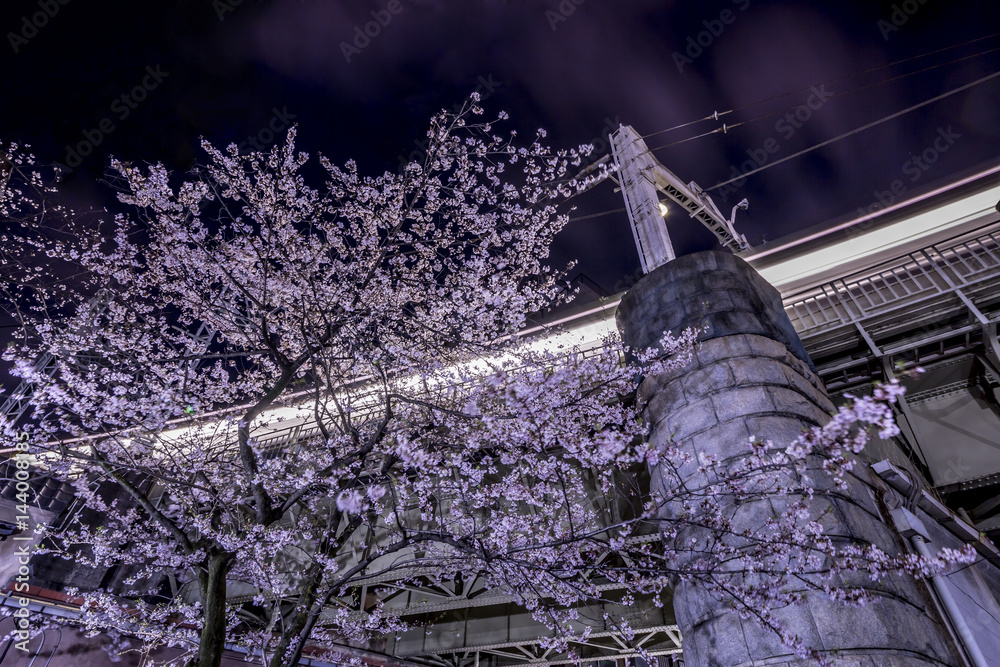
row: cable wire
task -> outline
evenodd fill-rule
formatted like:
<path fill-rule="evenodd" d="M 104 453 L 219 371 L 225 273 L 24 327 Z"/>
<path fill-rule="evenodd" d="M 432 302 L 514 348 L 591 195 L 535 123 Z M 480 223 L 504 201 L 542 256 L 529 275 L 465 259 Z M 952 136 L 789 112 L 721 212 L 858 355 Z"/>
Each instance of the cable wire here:
<path fill-rule="evenodd" d="M 777 99 L 808 90 L 815 86 L 821 86 L 857 76 L 861 76 L 907 62 L 915 60 L 994 37 L 1000 36 L 1000 31 L 988 35 L 913 56 L 876 67 L 838 77 L 802 88 L 769 97 L 732 109 L 721 112 L 717 111 L 710 115 L 696 120 L 690 121 L 668 128 L 640 136 L 644 139 L 685 127 L 707 120 L 718 120 L 720 117 Z"/>
<path fill-rule="evenodd" d="M 860 86 L 844 91 L 828 95 L 826 99 L 832 99 L 918 74 L 942 67 L 974 58 L 996 51 L 1000 51 L 1000 46 L 974 54 L 924 68 Z M 795 105 L 732 124 L 726 124 L 714 130 L 649 149 L 645 152 L 650 152 L 670 147 L 719 132 L 726 133 L 732 129 L 784 113 L 803 105 Z M 815 85 L 822 87 L 825 83 Z"/>
<path fill-rule="evenodd" d="M 616 209 L 603 211 L 601 212 L 583 216 L 569 218 L 567 222 L 573 222 L 598 217 L 615 213 L 625 212 L 628 209 L 624 208 L 625 207 Z"/>
<path fill-rule="evenodd" d="M 1000 72 L 997 72 L 929 99 L 845 133 L 767 164 L 728 180 L 705 189 L 711 191 L 739 180 L 742 180 L 749 176 L 792 159 L 813 151 L 847 137 L 861 132 L 875 126 L 947 97 L 1000 76 Z"/>

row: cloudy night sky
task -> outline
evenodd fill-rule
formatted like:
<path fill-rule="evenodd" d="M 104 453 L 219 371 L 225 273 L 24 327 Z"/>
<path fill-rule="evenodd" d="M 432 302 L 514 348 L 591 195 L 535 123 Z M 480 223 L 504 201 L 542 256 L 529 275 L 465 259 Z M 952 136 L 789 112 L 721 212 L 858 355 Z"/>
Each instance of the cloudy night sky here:
<path fill-rule="evenodd" d="M 774 161 L 1000 71 L 1000 5 L 994 2 L 944 2 L 940 0 L 804 2 L 738 0 L 692 3 L 646 0 L 469 0 L 281 1 L 85 2 L 81 0 L 5 1 L 3 5 L 1 139 L 30 143 L 42 162 L 76 165 L 65 178 L 66 196 L 76 205 L 113 205 L 109 189 L 100 183 L 111 155 L 136 162 L 161 161 L 181 171 L 202 157 L 199 136 L 217 143 L 273 142 L 290 123 L 299 123 L 299 148 L 341 161 L 354 158 L 369 175 L 396 169 L 417 147 L 431 115 L 479 89 L 489 115 L 504 109 L 522 132 L 545 127 L 555 147 L 591 143 L 605 153 L 608 128 L 631 123 L 643 136 L 727 110 L 734 112 L 647 138 L 656 156 L 682 179 L 708 188 L 749 169 L 754 154 Z M 995 78 L 752 176 L 739 189 L 713 193 L 723 212 L 746 196 L 750 211 L 738 217 L 738 226 L 754 246 L 856 214 L 899 178 L 909 196 L 991 163 L 1000 156 L 1000 78 Z M 624 288 L 639 265 L 624 212 L 610 181 L 573 200 L 575 219 L 554 248 L 557 262 L 579 259 L 579 270 L 609 293 Z M 714 240 L 707 231 L 678 215 L 669 224 L 681 253 L 711 247 Z M 913 162 L 948 136 L 946 151 L 932 150 L 933 165 Z M 721 126 L 738 125 L 726 132 L 683 141 Z"/>

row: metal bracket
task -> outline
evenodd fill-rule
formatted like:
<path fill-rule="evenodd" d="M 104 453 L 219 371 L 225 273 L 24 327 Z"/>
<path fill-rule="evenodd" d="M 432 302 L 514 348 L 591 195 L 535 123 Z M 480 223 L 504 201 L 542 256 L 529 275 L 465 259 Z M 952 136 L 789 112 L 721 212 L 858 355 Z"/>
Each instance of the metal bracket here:
<path fill-rule="evenodd" d="M 868 345 L 875 357 L 880 359 L 885 356 L 880 348 L 875 343 L 868 333 L 864 328 L 860 322 L 855 322 L 856 327 L 863 339 Z"/>
<path fill-rule="evenodd" d="M 735 251 L 749 250 L 750 246 L 745 237 L 735 231 L 734 218 L 737 209 L 747 209 L 745 200 L 734 206 L 730 220 L 724 217 L 708 194 L 694 182 L 685 184 L 654 157 L 640 135 L 630 126 L 621 125 L 610 137 L 611 148 L 622 192 L 643 270 L 645 274 L 676 257 L 665 223 L 659 211 L 659 193 L 663 194 L 681 207 L 711 231 L 723 246 Z"/>
<path fill-rule="evenodd" d="M 917 434 L 909 404 L 904 396 L 898 396 L 893 410 L 903 419 L 897 420 L 898 424 L 905 438 L 918 458 L 925 471 L 928 469 L 928 459 L 924 452 Z M 886 379 L 896 378 L 892 367 L 892 360 L 890 356 L 882 356 L 881 361 Z"/>

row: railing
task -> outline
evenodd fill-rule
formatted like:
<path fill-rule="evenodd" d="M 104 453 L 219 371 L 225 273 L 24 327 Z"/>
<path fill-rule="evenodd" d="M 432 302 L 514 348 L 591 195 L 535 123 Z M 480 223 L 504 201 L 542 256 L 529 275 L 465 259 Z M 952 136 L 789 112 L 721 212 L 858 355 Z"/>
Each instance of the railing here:
<path fill-rule="evenodd" d="M 398 652 L 399 657 L 427 658 L 433 656 L 443 662 L 449 657 L 448 663 L 457 665 L 468 664 L 472 661 L 462 661 L 471 655 L 484 654 L 494 656 L 495 664 L 502 666 L 511 665 L 541 667 L 573 663 L 590 664 L 640 657 L 639 647 L 645 648 L 645 658 L 680 654 L 682 641 L 678 625 L 654 625 L 656 626 L 634 628 L 634 636 L 626 643 L 619 631 L 607 629 L 594 631 L 585 639 L 569 641 L 577 658 L 571 658 L 566 654 L 542 646 L 542 638 L 528 638 L 484 644 L 465 644 Z M 480 661 L 476 657 L 474 665 Z"/>
<path fill-rule="evenodd" d="M 826 283 L 786 302 L 785 309 L 793 325 L 801 337 L 805 338 L 831 328 L 854 324 L 875 315 L 883 315 L 962 288 L 973 286 L 1000 274 L 1000 231 L 992 231 L 968 239 L 929 246 L 898 258 L 874 271 L 866 271 Z"/>

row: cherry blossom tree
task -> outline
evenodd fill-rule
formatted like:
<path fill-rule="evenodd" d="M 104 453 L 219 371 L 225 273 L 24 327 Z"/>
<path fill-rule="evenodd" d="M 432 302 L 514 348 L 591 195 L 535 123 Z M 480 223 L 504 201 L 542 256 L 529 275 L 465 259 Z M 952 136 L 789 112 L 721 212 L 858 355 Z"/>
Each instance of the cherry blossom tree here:
<path fill-rule="evenodd" d="M 126 589 L 84 591 L 84 623 L 91 631 L 138 638 L 145 647 L 180 646 L 189 665 L 218 666 L 226 643 L 236 644 L 270 666 L 297 664 L 305 649 L 328 650 L 407 627 L 384 606 L 389 590 L 369 583 L 393 579 L 418 585 L 479 576 L 492 588 L 505 589 L 551 629 L 556 644 L 581 631 L 579 608 L 608 598 L 608 583 L 617 584 L 617 605 L 662 592 L 668 577 L 713 578 L 719 594 L 780 632 L 767 610 L 795 600 L 787 584 L 792 577 L 850 601 L 823 573 L 862 570 L 878 576 L 934 570 L 941 562 L 897 558 L 863 546 L 832 543 L 809 511 L 808 497 L 823 487 L 801 483 L 807 468 L 841 485 L 870 428 L 890 433 L 895 384 L 857 402 L 786 450 L 753 440 L 742 465 L 714 471 L 701 489 L 679 483 L 666 494 L 650 498 L 631 474 L 649 464 L 675 470 L 688 463 L 681 451 L 648 447 L 634 401 L 636 374 L 666 372 L 688 361 L 695 333 L 664 339 L 658 350 L 634 351 L 626 364 L 619 339 L 588 351 L 570 341 L 555 349 L 518 335 L 530 315 L 566 299 L 565 273 L 545 265 L 552 239 L 568 222 L 555 206 L 602 175 L 572 179 L 590 147 L 552 152 L 538 135 L 526 146 L 486 121 L 474 97 L 460 111 L 433 118 L 426 159 L 394 174 L 364 177 L 352 161 L 342 166 L 296 151 L 294 128 L 281 146 L 247 155 L 203 142 L 207 163 L 184 176 L 113 161 L 114 178 L 130 211 L 76 226 L 72 235 L 33 235 L 30 215 L 3 242 L 80 269 L 61 289 L 38 289 L 47 265 L 35 265 L 9 294 L 25 327 L 7 352 L 18 376 L 35 384 L 30 423 L 5 425 L 7 434 L 27 433 L 40 470 L 75 483 L 80 502 L 103 517 L 96 525 L 79 513 L 45 538 L 47 549 L 84 563 L 128 568 Z M 787 496 L 789 512 L 739 543 L 719 538 L 713 552 L 685 558 L 671 539 L 698 517 L 699 527 L 724 536 L 737 532 L 719 497 L 748 501 L 765 493 Z M 55 355 L 51 369 L 38 369 L 30 362 L 40 351 Z M 155 584 L 167 574 L 182 584 L 172 594 Z M 628 510 L 609 518 L 606 500 L 622 501 Z M 664 504 L 684 508 L 674 521 L 659 511 Z M 5 201 L 29 196 L 5 185 Z M 99 298 L 102 308 L 79 308 L 88 298 Z M 628 624 L 608 617 L 628 637 Z"/>

